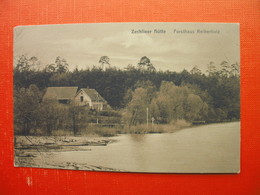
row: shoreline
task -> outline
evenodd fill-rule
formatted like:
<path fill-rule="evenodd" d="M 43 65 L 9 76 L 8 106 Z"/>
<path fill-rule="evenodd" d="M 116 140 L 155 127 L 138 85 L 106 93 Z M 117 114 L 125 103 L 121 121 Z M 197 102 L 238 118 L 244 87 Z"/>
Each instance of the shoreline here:
<path fill-rule="evenodd" d="M 31 167 L 40 168 L 63 169 L 81 170 L 104 171 L 124 171 L 122 170 L 116 170 L 112 168 L 92 165 L 86 163 L 66 162 L 56 162 L 52 160 L 52 156 L 60 152 L 70 152 L 83 151 L 90 152 L 92 151 L 91 147 L 104 147 L 110 144 L 117 142 L 118 140 L 111 137 L 93 136 L 85 136 L 87 135 L 79 136 L 29 136 L 15 135 L 15 146 L 14 150 L 15 154 L 14 159 L 14 163 L 15 167 Z M 214 124 L 212 123 L 206 124 L 192 125 L 175 129 L 170 132 L 164 131 L 165 132 L 135 133 L 123 133 L 115 135 L 116 136 L 131 134 L 153 134 L 174 133 L 182 130 L 201 126 Z M 224 124 L 225 122 L 221 122 Z"/>

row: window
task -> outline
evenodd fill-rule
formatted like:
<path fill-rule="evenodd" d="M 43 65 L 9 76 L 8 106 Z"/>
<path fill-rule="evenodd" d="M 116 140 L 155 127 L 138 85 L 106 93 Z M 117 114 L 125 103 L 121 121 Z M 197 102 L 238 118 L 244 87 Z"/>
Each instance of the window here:
<path fill-rule="evenodd" d="M 63 104 L 69 104 L 69 100 L 65 99 L 61 99 L 57 101 L 60 103 Z"/>
<path fill-rule="evenodd" d="M 84 101 L 84 97 L 82 96 L 80 96 L 80 101 L 83 102 Z"/>

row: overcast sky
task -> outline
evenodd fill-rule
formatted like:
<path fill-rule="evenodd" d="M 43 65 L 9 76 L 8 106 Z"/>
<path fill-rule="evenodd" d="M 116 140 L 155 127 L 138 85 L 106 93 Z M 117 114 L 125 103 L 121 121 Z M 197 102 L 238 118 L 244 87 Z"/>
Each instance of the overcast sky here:
<path fill-rule="evenodd" d="M 14 39 L 15 43 L 14 52 L 14 56 L 26 55 L 27 57 L 36 56 L 40 61 L 42 66 L 53 63 L 58 55 L 65 58 L 70 65 L 69 69 L 72 70 L 77 66 L 79 69 L 98 65 L 99 58 L 102 56 L 109 56 L 111 65 L 120 68 L 125 68 L 129 64 L 136 65 L 142 56 L 147 56 L 154 65 L 157 70 L 168 70 L 180 72 L 184 69 L 189 70 L 196 65 L 204 72 L 208 63 L 212 61 L 218 64 L 224 60 L 228 61 L 231 63 L 240 62 L 239 45 L 239 24 L 201 23 L 105 23 L 101 24 L 78 24 L 56 25 L 26 26 L 20 26 L 15 28 L 14 33 Z M 219 31 L 219 33 L 197 33 L 197 29 L 204 30 L 208 30 Z M 133 34 L 131 30 L 151 30 L 153 33 L 137 33 Z M 166 33 L 154 33 L 154 29 L 161 29 L 166 31 Z M 192 31 L 196 33 L 187 33 L 187 31 Z M 182 31 L 183 33 L 176 32 Z"/>

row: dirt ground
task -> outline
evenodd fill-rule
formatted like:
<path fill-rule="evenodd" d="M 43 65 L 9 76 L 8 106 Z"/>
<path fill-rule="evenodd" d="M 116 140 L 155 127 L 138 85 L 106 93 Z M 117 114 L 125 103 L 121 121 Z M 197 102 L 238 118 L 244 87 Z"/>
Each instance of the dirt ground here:
<path fill-rule="evenodd" d="M 93 136 L 85 137 L 63 136 L 15 136 L 15 158 L 14 165 L 17 167 L 28 167 L 51 168 L 65 169 L 84 170 L 107 171 L 121 171 L 105 167 L 91 165 L 87 164 L 83 164 L 67 162 L 56 162 L 52 160 L 52 156 L 57 152 L 76 151 L 92 151 L 88 146 L 104 146 L 116 141 L 110 138 Z"/>

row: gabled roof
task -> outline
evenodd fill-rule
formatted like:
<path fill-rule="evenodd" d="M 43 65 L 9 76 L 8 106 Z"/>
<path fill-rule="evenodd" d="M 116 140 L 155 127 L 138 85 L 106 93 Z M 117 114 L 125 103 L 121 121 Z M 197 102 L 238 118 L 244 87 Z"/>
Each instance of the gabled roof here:
<path fill-rule="evenodd" d="M 46 92 L 43 98 L 44 100 L 47 99 L 66 100 L 64 99 L 73 99 L 77 92 L 78 88 L 79 87 L 48 87 Z"/>
<path fill-rule="evenodd" d="M 99 102 L 106 102 L 104 98 L 94 89 L 84 88 L 81 89 L 89 96 L 92 101 Z"/>

